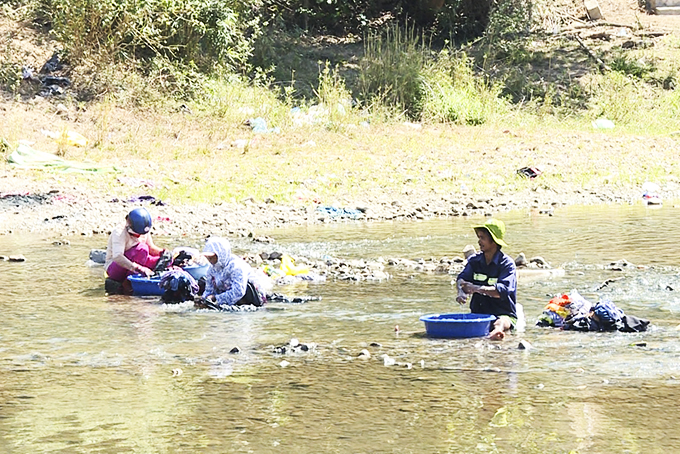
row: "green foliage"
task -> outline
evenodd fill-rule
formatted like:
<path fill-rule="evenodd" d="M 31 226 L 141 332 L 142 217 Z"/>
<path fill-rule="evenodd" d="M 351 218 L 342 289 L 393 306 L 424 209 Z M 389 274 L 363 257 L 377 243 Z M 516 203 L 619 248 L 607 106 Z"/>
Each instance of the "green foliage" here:
<path fill-rule="evenodd" d="M 97 99 L 108 99 L 123 107 L 149 107 L 162 108 L 176 105 L 176 101 L 185 101 L 204 96 L 209 77 L 190 65 L 183 65 L 178 62 L 171 62 L 162 57 L 158 57 L 149 62 L 131 61 L 127 62 L 102 64 L 95 60 L 83 61 L 74 75 L 74 89 L 78 94 L 78 99 L 82 101 L 91 101 Z"/>
<path fill-rule="evenodd" d="M 327 126 L 331 129 L 338 130 L 347 120 L 351 118 L 354 111 L 352 104 L 352 94 L 346 87 L 345 82 L 340 76 L 337 68 L 331 69 L 327 61 L 320 71 L 319 76 L 318 87 L 315 92 L 321 105 L 327 113 L 328 121 Z"/>
<path fill-rule="evenodd" d="M 493 3 L 489 18 L 489 23 L 484 34 L 488 40 L 508 39 L 515 39 L 520 36 L 528 34 L 533 26 L 533 0 L 496 0 Z"/>
<path fill-rule="evenodd" d="M 277 22 L 289 30 L 299 29 L 344 35 L 351 33 L 364 33 L 370 30 L 376 30 L 385 24 L 393 22 L 429 31 L 441 42 L 448 39 L 453 41 L 478 36 L 482 33 L 488 22 L 489 11 L 493 0 L 372 0 L 368 1 L 352 0 L 264 0 L 262 9 L 265 21 L 271 24 Z"/>
<path fill-rule="evenodd" d="M 589 106 L 589 113 L 592 118 L 604 117 L 622 123 L 631 123 L 638 119 L 638 111 L 643 110 L 650 110 L 654 108 L 655 97 L 649 86 L 619 72 L 613 71 L 607 74 L 595 76 L 588 87 L 591 95 Z"/>
<path fill-rule="evenodd" d="M 22 79 L 21 68 L 16 64 L 6 61 L 0 61 L 0 87 L 12 93 L 16 93 L 19 89 Z"/>
<path fill-rule="evenodd" d="M 327 106 L 331 106 L 340 104 L 347 105 L 351 104 L 351 92 L 346 88 L 344 80 L 339 75 L 337 69 L 332 70 L 328 62 L 326 62 L 320 71 L 319 76 L 318 88 L 316 92 L 319 102 Z"/>
<path fill-rule="evenodd" d="M 72 56 L 90 55 L 94 53 L 103 53 L 121 59 L 133 57 L 148 60 L 161 56 L 171 61 L 179 61 L 209 71 L 217 67 L 236 69 L 245 68 L 252 48 L 246 34 L 257 33 L 257 20 L 248 14 L 249 2 L 205 0 L 40 0 L 44 16 L 50 20 L 54 33 L 67 47 Z"/>
<path fill-rule="evenodd" d="M 12 148 L 8 140 L 3 137 L 0 137 L 0 154 L 4 156 L 8 155 L 10 152 Z"/>
<path fill-rule="evenodd" d="M 680 79 L 680 69 L 674 68 L 667 68 L 664 70 L 655 72 L 655 73 L 648 76 L 647 79 L 650 84 L 663 88 L 665 90 L 674 90 L 678 87 L 678 83 Z"/>
<path fill-rule="evenodd" d="M 654 72 L 656 69 L 655 63 L 652 61 L 643 57 L 639 58 L 635 58 L 628 54 L 623 52 L 620 52 L 615 56 L 610 64 L 611 69 L 620 73 L 642 79 L 646 76 Z"/>
<path fill-rule="evenodd" d="M 664 96 L 661 100 L 660 104 L 662 108 L 668 112 L 668 116 L 672 118 L 680 118 L 680 91 L 674 90 Z"/>
<path fill-rule="evenodd" d="M 496 0 L 490 14 L 489 23 L 484 34 L 484 46 L 483 65 L 485 69 L 489 68 L 489 62 L 504 60 L 506 64 L 519 64 L 527 62 L 532 58 L 531 53 L 526 48 L 526 40 L 522 38 L 530 33 L 533 23 L 533 0 Z"/>
<path fill-rule="evenodd" d="M 264 0 L 264 10 L 268 20 L 280 19 L 289 27 L 295 27 L 342 34 L 362 27 L 381 10 L 381 2 L 375 1 L 345 0 Z"/>
<path fill-rule="evenodd" d="M 461 124 L 476 125 L 485 123 L 491 115 L 501 113 L 507 110 L 506 102 L 499 98 L 501 88 L 500 84 L 488 84 L 484 79 L 473 73 L 472 62 L 465 54 L 458 56 L 452 54 L 445 50 L 441 52 L 437 59 L 428 64 L 424 72 L 424 95 L 422 103 L 422 116 L 424 120 L 434 122 L 452 122 Z"/>
<path fill-rule="evenodd" d="M 423 89 L 422 71 L 425 67 L 429 52 L 422 39 L 413 28 L 403 29 L 397 26 L 390 26 L 384 34 L 371 33 L 366 36 L 363 57 L 360 62 L 360 77 L 359 81 L 361 97 L 364 102 L 370 103 L 376 100 L 392 105 L 404 111 L 410 116 L 415 118 L 419 115 Z"/>
<path fill-rule="evenodd" d="M 205 116 L 218 118 L 226 124 L 230 123 L 243 124 L 247 119 L 261 117 L 266 118 L 271 125 L 278 126 L 284 125 L 288 119 L 291 107 L 278 99 L 277 94 L 271 87 L 263 83 L 259 84 L 250 82 L 234 75 L 223 74 L 223 75 L 210 78 L 204 85 L 205 93 L 192 106 L 193 110 Z"/>
<path fill-rule="evenodd" d="M 434 56 L 424 43 L 424 39 L 411 29 L 403 30 L 393 25 L 385 35 L 370 35 L 366 38 L 364 56 L 360 64 L 361 69 L 360 78 L 362 100 L 369 105 L 382 104 L 400 109 L 410 118 L 433 122 L 451 122 L 471 125 L 485 123 L 492 114 L 506 111 L 506 102 L 500 99 L 501 84 L 491 84 L 473 72 L 473 61 L 466 54 L 457 55 L 445 49 Z"/>

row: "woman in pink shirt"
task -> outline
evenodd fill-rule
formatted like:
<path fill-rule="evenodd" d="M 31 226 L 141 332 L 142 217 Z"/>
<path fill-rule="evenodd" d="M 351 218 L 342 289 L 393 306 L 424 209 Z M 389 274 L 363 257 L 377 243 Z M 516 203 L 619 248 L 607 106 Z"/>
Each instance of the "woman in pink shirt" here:
<path fill-rule="evenodd" d="M 125 223 L 115 228 L 111 233 L 108 241 L 105 265 L 106 275 L 105 289 L 108 294 L 114 293 L 131 294 L 132 290 L 128 277 L 133 274 L 144 274 L 148 276 L 153 275 L 153 270 L 164 251 L 153 243 L 150 233 L 152 222 L 150 213 L 144 208 L 135 208 L 125 217 Z"/>

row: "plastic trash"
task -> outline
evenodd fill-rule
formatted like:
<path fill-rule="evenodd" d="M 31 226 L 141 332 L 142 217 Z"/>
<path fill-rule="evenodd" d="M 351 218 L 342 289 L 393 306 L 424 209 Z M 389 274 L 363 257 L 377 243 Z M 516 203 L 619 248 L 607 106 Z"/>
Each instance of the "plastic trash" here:
<path fill-rule="evenodd" d="M 87 146 L 89 140 L 82 135 L 74 131 L 64 129 L 61 133 L 57 133 L 47 130 L 40 130 L 46 136 L 53 139 L 58 143 L 62 145 L 80 146 L 82 147 Z"/>
<path fill-rule="evenodd" d="M 593 128 L 598 129 L 613 129 L 615 126 L 614 122 L 605 118 L 601 118 L 593 121 L 592 124 Z"/>
<path fill-rule="evenodd" d="M 249 123 L 254 133 L 263 133 L 267 132 L 267 126 L 266 119 L 265 121 L 262 117 L 258 117 L 250 120 Z"/>
<path fill-rule="evenodd" d="M 537 166 L 532 166 L 534 167 L 524 167 L 517 170 L 517 174 L 521 176 L 526 178 L 533 179 L 541 175 L 542 174 L 542 170 Z"/>
<path fill-rule="evenodd" d="M 396 364 L 396 361 L 392 358 L 387 355 L 388 354 L 383 354 L 382 356 L 384 364 L 384 366 L 388 367 L 392 366 Z"/>
<path fill-rule="evenodd" d="M 281 259 L 281 269 L 286 275 L 295 276 L 305 274 L 309 274 L 309 268 L 301 266 L 296 266 L 293 259 L 289 255 L 284 255 Z"/>
<path fill-rule="evenodd" d="M 321 206 L 317 207 L 317 211 L 328 217 L 333 218 L 349 218 L 355 220 L 361 218 L 364 214 L 360 210 L 356 209 L 339 208 L 330 206 Z"/>
<path fill-rule="evenodd" d="M 261 117 L 258 117 L 253 119 L 248 120 L 248 123 L 252 129 L 254 133 L 277 133 L 280 131 L 278 127 L 276 128 L 268 128 L 267 123 L 265 119 Z"/>
<path fill-rule="evenodd" d="M 40 73 L 44 74 L 48 74 L 59 70 L 63 68 L 63 66 L 60 60 L 58 52 L 54 52 L 50 59 L 45 62 L 40 71 Z"/>
<path fill-rule="evenodd" d="M 33 79 L 34 75 L 34 69 L 28 66 L 24 66 L 23 68 L 22 66 L 22 78 L 25 79 Z"/>
<path fill-rule="evenodd" d="M 89 254 L 89 259 L 95 263 L 101 265 L 105 264 L 106 258 L 106 250 L 98 249 L 92 249 Z"/>
<path fill-rule="evenodd" d="M 651 182 L 647 182 L 642 185 L 643 192 L 642 197 L 644 202 L 648 205 L 659 205 L 663 204 L 662 199 L 659 195 L 661 189 L 659 185 Z"/>

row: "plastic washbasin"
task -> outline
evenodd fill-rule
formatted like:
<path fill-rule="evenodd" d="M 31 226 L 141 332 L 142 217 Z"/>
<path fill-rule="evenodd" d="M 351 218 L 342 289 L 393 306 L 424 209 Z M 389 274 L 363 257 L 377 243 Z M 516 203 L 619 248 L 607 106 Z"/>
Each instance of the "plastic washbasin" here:
<path fill-rule="evenodd" d="M 454 314 L 431 314 L 420 317 L 420 320 L 424 322 L 427 335 L 431 337 L 440 338 L 463 338 L 480 337 L 488 335 L 490 325 L 497 317 L 488 314 L 466 313 L 456 313 Z"/>
<path fill-rule="evenodd" d="M 164 291 L 160 286 L 160 276 L 148 277 L 140 274 L 136 274 L 128 277 L 128 278 L 131 283 L 134 295 L 140 296 L 163 295 Z M 197 280 L 205 276 L 209 267 L 209 263 L 205 265 L 192 265 L 182 268 L 184 270 Z"/>
<path fill-rule="evenodd" d="M 160 277 L 147 277 L 143 275 L 136 275 L 138 274 L 127 277 L 131 283 L 134 295 L 139 296 L 162 295 L 163 291 L 160 287 Z"/>
<path fill-rule="evenodd" d="M 204 265 L 190 265 L 183 268 L 183 270 L 190 274 L 194 279 L 198 280 L 206 275 L 210 264 L 206 264 Z"/>

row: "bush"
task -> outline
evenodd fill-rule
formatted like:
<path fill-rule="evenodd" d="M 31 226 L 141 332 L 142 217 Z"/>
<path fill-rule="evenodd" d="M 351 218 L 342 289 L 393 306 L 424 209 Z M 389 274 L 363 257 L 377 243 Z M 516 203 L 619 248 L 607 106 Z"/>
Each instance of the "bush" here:
<path fill-rule="evenodd" d="M 7 61 L 0 63 L 0 88 L 12 93 L 16 93 L 19 89 L 21 84 L 22 78 L 21 68 L 16 64 Z"/>
<path fill-rule="evenodd" d="M 652 109 L 657 97 L 652 91 L 651 86 L 616 71 L 613 71 L 605 75 L 594 76 L 588 87 L 591 94 L 589 113 L 592 118 L 605 117 L 620 123 L 632 123 L 639 120 L 638 114 L 640 110 L 648 111 Z"/>
<path fill-rule="evenodd" d="M 360 74 L 359 81 L 361 97 L 363 101 L 369 104 L 376 101 L 388 104 L 404 111 L 409 116 L 415 118 L 419 117 L 423 88 L 422 72 L 425 66 L 429 52 L 413 28 L 402 29 L 394 24 L 388 28 L 384 34 L 372 33 L 365 38 L 364 54 L 360 62 Z"/>
<path fill-rule="evenodd" d="M 651 60 L 643 58 L 635 58 L 623 52 L 621 52 L 615 55 L 610 65 L 611 69 L 620 73 L 642 79 L 643 78 L 656 70 L 655 62 Z"/>
<path fill-rule="evenodd" d="M 422 103 L 422 116 L 424 120 L 436 122 L 452 122 L 460 124 L 477 125 L 485 123 L 492 114 L 506 112 L 508 103 L 499 98 L 501 88 L 499 84 L 490 85 L 482 78 L 473 73 L 471 60 L 464 54 L 456 56 L 447 51 L 442 51 L 436 60 L 429 64 L 424 72 L 424 95 Z"/>
<path fill-rule="evenodd" d="M 67 47 L 67 51 L 76 57 L 101 53 L 120 59 L 137 58 L 150 61 L 160 56 L 170 61 L 178 61 L 195 66 L 204 71 L 211 71 L 217 67 L 239 69 L 246 67 L 251 50 L 249 37 L 258 32 L 257 18 L 249 14 L 251 2 L 239 2 L 235 0 L 149 0 L 142 2 L 131 0 L 39 0 L 39 9 L 49 21 L 55 34 Z"/>

